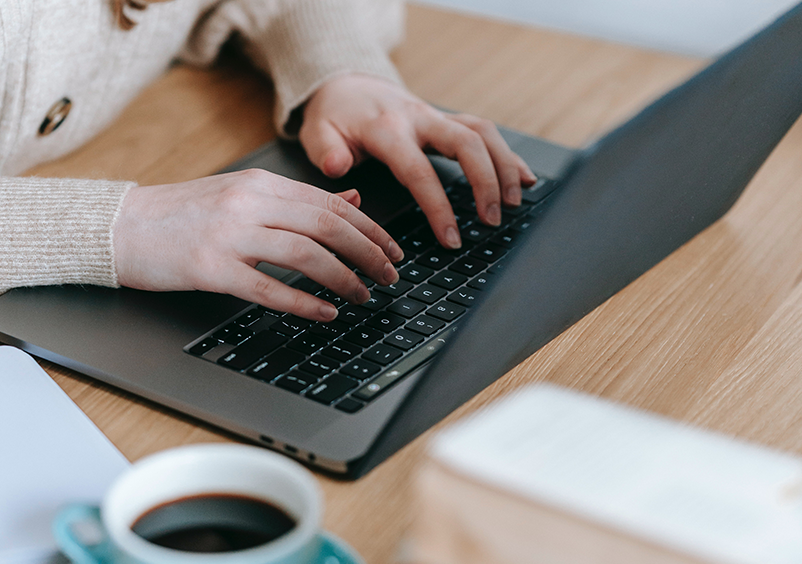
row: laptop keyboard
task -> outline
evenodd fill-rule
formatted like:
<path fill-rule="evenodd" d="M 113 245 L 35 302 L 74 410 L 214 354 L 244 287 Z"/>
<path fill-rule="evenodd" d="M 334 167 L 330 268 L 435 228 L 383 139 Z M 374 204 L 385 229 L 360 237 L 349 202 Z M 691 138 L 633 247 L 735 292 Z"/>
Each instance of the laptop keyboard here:
<path fill-rule="evenodd" d="M 371 292 L 371 300 L 361 305 L 351 304 L 312 280 L 302 277 L 291 285 L 328 301 L 339 309 L 338 317 L 332 322 L 314 322 L 255 305 L 184 347 L 186 352 L 347 413 L 356 412 L 433 356 L 456 330 L 461 317 L 475 304 L 504 267 L 506 255 L 533 224 L 535 205 L 525 202 L 518 208 L 503 211 L 501 227 L 490 227 L 479 222 L 471 189 L 464 178 L 447 188 L 446 192 L 453 207 L 462 236 L 463 247 L 455 251 L 445 249 L 438 244 L 420 208 L 411 206 L 384 227 L 405 251 L 405 259 L 396 265 L 401 279 L 390 287 L 379 286 L 356 270 Z"/>

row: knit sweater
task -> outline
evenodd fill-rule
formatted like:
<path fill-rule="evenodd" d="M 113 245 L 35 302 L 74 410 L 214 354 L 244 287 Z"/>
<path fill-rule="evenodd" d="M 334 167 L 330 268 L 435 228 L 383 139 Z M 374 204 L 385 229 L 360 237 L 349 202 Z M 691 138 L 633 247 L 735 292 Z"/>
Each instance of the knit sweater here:
<path fill-rule="evenodd" d="M 117 287 L 112 230 L 131 182 L 13 177 L 34 165 L 67 154 L 104 129 L 143 88 L 160 76 L 175 59 L 201 65 L 213 62 L 223 42 L 236 35 L 257 67 L 270 74 L 276 89 L 275 119 L 279 131 L 285 133 L 290 114 L 329 78 L 352 71 L 399 81 L 386 52 L 399 40 L 403 29 L 401 0 L 178 0 L 150 4 L 147 10 L 133 14 L 139 24 L 125 32 L 116 25 L 110 0 L 1 0 L 0 5 L 0 221 L 0 292 L 21 286 L 80 283 Z M 45 137 L 39 134 L 40 125 L 54 103 L 66 97 L 72 101 L 72 111 L 60 127 Z"/>

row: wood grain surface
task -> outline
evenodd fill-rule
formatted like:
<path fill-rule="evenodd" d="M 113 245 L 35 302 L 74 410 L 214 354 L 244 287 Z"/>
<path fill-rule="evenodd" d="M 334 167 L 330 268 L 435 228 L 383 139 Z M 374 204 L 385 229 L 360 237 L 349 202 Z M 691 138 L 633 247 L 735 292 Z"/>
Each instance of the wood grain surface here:
<path fill-rule="evenodd" d="M 522 385 L 544 380 L 802 454 L 802 126 L 796 126 L 769 160 L 734 208 L 722 219 L 586 317 L 451 416 L 450 422 Z M 411 5 L 407 38 L 393 55 L 411 91 L 436 104 L 487 117 L 505 125 L 572 146 L 584 144 L 702 66 L 704 62 Z M 177 66 L 142 94 L 109 129 L 76 153 L 31 172 L 43 175 L 133 179 L 143 184 L 181 181 L 212 173 L 274 137 L 270 112 L 272 97 L 270 83 L 240 62 L 226 60 L 209 70 Z M 326 497 L 325 526 L 351 543 L 371 563 L 393 563 L 411 519 L 410 480 L 423 456 L 428 433 L 355 484 L 320 478 Z M 236 439 L 198 422 L 44 362 L 49 373 L 130 460 L 181 444 Z"/>

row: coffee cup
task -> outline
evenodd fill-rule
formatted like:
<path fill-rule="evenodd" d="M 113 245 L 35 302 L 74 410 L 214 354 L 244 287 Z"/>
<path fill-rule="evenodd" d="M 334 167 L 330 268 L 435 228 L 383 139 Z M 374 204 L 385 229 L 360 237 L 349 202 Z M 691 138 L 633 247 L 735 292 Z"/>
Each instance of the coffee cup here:
<path fill-rule="evenodd" d="M 363 564 L 362 559 L 340 539 L 320 530 L 322 507 L 321 494 L 315 479 L 309 471 L 285 457 L 260 448 L 234 444 L 211 444 L 176 448 L 143 458 L 120 476 L 113 484 L 99 506 L 75 504 L 65 507 L 54 520 L 53 529 L 56 541 L 65 555 L 77 564 Z"/>

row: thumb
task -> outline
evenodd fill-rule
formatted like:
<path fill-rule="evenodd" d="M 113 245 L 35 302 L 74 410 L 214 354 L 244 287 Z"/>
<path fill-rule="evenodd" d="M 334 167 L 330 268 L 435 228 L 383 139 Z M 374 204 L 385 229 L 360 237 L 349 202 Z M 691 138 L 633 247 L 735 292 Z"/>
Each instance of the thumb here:
<path fill-rule="evenodd" d="M 337 129 L 328 120 L 317 120 L 303 125 L 299 133 L 300 140 L 310 160 L 325 174 L 330 177 L 339 178 L 348 172 L 354 164 L 354 157 L 346 141 Z"/>

